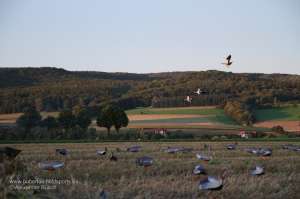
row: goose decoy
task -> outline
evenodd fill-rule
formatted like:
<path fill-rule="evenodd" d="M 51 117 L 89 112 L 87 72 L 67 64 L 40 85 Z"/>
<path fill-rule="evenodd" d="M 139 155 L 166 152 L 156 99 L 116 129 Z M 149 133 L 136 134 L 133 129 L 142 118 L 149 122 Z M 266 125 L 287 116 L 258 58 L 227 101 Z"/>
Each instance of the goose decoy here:
<path fill-rule="evenodd" d="M 221 63 L 224 65 L 228 67 L 234 62 L 231 61 L 231 57 L 232 57 L 230 53 L 226 58 L 226 62 L 225 63 Z"/>
<path fill-rule="evenodd" d="M 104 150 L 97 150 L 96 152 L 97 154 L 102 156 L 106 155 L 107 151 L 107 147 L 106 146 Z"/>
<path fill-rule="evenodd" d="M 141 150 L 141 146 L 136 145 L 138 146 L 134 146 L 127 148 L 128 153 L 129 152 L 139 152 Z"/>
<path fill-rule="evenodd" d="M 260 166 L 255 166 L 255 168 L 251 170 L 251 175 L 256 176 L 256 175 L 260 175 L 264 174 L 264 168 Z"/>
<path fill-rule="evenodd" d="M 146 156 L 144 156 L 136 159 L 136 163 L 138 166 L 142 166 L 147 167 L 152 165 L 153 163 L 153 158 Z"/>
<path fill-rule="evenodd" d="M 39 166 L 40 169 L 45 170 L 51 171 L 64 167 L 64 163 L 59 161 L 48 161 L 50 162 L 46 161 L 48 162 L 40 162 L 38 166 Z"/>
<path fill-rule="evenodd" d="M 205 161 L 209 161 L 213 158 L 211 156 L 207 156 L 200 154 L 196 154 L 197 159 Z"/>
<path fill-rule="evenodd" d="M 202 174 L 206 174 L 206 172 L 203 166 L 201 165 L 196 165 L 193 171 L 193 174 L 197 175 Z"/>
<path fill-rule="evenodd" d="M 110 158 L 109 157 L 110 161 L 117 161 L 119 159 L 115 156 L 114 155 L 112 151 Z"/>
<path fill-rule="evenodd" d="M 215 177 L 211 176 L 209 176 L 205 179 L 200 181 L 199 185 L 199 189 L 202 190 L 217 190 L 222 189 L 223 185 L 223 179 L 219 179 Z"/>
<path fill-rule="evenodd" d="M 13 160 L 11 159 L 15 159 L 17 155 L 22 151 L 11 147 L 0 147 L 0 154 L 2 157 L 6 156 L 7 158 Z"/>
<path fill-rule="evenodd" d="M 100 199 L 107 199 L 107 193 L 103 190 L 102 190 L 99 195 L 100 197 Z"/>
<path fill-rule="evenodd" d="M 68 153 L 67 149 L 61 148 L 57 149 L 56 150 L 56 154 L 60 154 L 61 155 L 66 156 Z"/>
<path fill-rule="evenodd" d="M 180 151 L 180 148 L 178 147 L 167 147 L 167 149 L 165 149 L 165 152 L 168 153 L 176 153 Z"/>
<path fill-rule="evenodd" d="M 236 148 L 236 144 L 229 144 L 225 147 L 229 150 L 235 150 Z"/>
<path fill-rule="evenodd" d="M 262 156 L 271 156 L 272 154 L 272 149 L 266 148 L 260 148 L 256 153 L 257 155 Z"/>
<path fill-rule="evenodd" d="M 300 146 L 289 144 L 285 144 L 287 145 L 282 145 L 282 148 L 285 149 L 293 151 L 300 151 Z"/>

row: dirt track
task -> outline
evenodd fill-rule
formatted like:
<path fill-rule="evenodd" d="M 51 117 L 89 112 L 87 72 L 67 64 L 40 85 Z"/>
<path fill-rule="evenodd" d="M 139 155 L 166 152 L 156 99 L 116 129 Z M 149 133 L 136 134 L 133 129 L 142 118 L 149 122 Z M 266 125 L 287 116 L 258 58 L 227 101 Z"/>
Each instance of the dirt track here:
<path fill-rule="evenodd" d="M 259 122 L 254 125 L 254 126 L 259 127 L 264 127 L 271 128 L 278 125 L 282 126 L 286 131 L 295 131 L 300 132 L 300 122 L 298 121 L 267 121 L 263 122 Z"/>

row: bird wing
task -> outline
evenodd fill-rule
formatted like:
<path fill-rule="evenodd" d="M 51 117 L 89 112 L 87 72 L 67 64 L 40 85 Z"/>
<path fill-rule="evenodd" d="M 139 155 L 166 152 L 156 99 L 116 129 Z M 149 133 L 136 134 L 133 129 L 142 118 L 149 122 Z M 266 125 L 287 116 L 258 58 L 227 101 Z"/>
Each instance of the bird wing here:
<path fill-rule="evenodd" d="M 225 59 L 229 61 L 231 60 L 231 54 Z"/>

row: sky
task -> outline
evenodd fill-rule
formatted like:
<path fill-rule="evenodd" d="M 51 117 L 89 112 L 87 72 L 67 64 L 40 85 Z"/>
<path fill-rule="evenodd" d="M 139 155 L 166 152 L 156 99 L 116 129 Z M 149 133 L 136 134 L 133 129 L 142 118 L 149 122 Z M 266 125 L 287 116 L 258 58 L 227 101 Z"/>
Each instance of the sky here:
<path fill-rule="evenodd" d="M 300 0 L 172 0 L 0 0 L 0 67 L 38 67 L 47 66 L 64 68 L 70 70 L 147 73 L 154 72 L 187 71 L 218 70 L 237 72 L 266 73 L 279 73 L 300 74 Z M 228 54 L 232 54 L 233 64 L 229 69 L 220 64 Z"/>

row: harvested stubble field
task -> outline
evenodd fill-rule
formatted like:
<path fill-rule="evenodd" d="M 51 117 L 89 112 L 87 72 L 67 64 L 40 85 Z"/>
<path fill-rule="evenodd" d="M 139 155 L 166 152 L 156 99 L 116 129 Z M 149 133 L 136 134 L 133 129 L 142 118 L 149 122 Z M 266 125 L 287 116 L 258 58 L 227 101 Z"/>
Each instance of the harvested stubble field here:
<path fill-rule="evenodd" d="M 300 194 L 300 153 L 281 149 L 282 142 L 240 142 L 236 151 L 228 151 L 225 147 L 227 142 L 174 142 L 170 143 L 102 143 L 60 144 L 19 144 L 9 145 L 23 150 L 16 160 L 19 164 L 23 163 L 25 170 L 18 169 L 16 175 L 26 178 L 33 177 L 38 177 L 42 179 L 72 179 L 78 182 L 71 185 L 57 185 L 55 190 L 21 192 L 9 191 L 25 198 L 95 198 L 99 198 L 99 193 L 103 188 L 107 193 L 109 198 L 189 198 L 244 198 L 297 198 Z M 193 176 L 192 171 L 194 166 L 200 163 L 204 165 L 210 175 L 219 176 L 225 168 L 227 172 L 223 189 L 219 191 L 202 191 L 198 190 L 199 177 Z M 65 168 L 52 172 L 42 171 L 37 167 L 38 162 L 46 160 L 61 160 L 65 162 Z M 264 159 L 243 151 L 246 147 L 270 147 L 274 150 L 272 156 Z M 203 148 L 204 144 L 209 144 L 212 148 L 211 154 L 214 159 L 207 164 L 195 158 L 195 153 L 200 151 L 207 153 Z M 154 165 L 147 168 L 136 167 L 135 159 L 144 155 L 154 157 Z M 168 146 L 192 147 L 193 151 L 188 153 L 168 154 L 161 150 Z M 96 150 L 108 147 L 118 158 L 118 162 L 110 162 L 107 157 L 96 156 Z M 250 176 L 249 169 L 256 164 L 264 165 L 267 174 L 258 177 Z M 67 157 L 55 156 L 55 148 L 66 148 L 71 152 Z M 135 153 L 126 152 L 125 148 L 137 144 L 142 146 L 142 151 Z M 116 148 L 121 148 L 122 152 L 116 152 Z"/>

